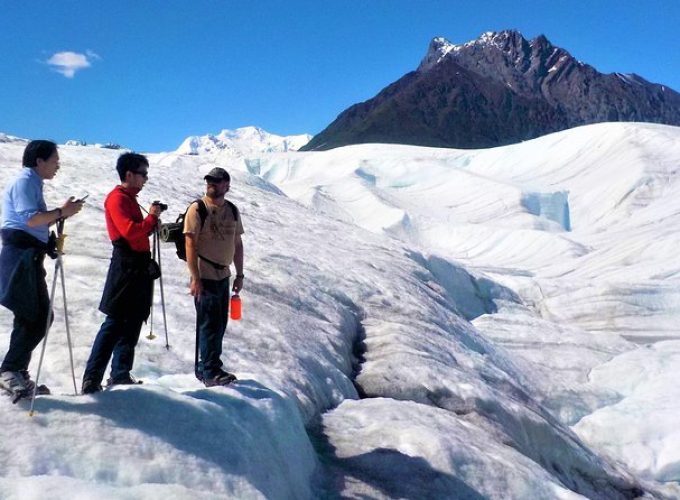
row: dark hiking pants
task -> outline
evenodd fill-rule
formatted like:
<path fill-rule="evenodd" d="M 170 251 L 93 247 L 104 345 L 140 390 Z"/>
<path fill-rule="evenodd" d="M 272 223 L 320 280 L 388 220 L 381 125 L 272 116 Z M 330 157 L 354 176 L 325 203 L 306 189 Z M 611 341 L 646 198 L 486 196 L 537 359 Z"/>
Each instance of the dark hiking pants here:
<path fill-rule="evenodd" d="M 201 280 L 202 290 L 199 300 L 195 299 L 196 317 L 196 331 L 198 343 L 199 359 L 196 369 L 196 376 L 201 380 L 211 378 L 219 374 L 223 365 L 221 359 L 223 338 L 226 330 L 229 312 L 229 277 L 222 280 Z"/>
<path fill-rule="evenodd" d="M 143 321 L 142 319 L 116 318 L 107 315 L 95 339 L 90 356 L 87 363 L 83 379 L 101 383 L 107 366 L 111 357 L 111 377 L 114 381 L 127 379 L 130 375 L 134 362 L 135 348 L 138 342 Z"/>

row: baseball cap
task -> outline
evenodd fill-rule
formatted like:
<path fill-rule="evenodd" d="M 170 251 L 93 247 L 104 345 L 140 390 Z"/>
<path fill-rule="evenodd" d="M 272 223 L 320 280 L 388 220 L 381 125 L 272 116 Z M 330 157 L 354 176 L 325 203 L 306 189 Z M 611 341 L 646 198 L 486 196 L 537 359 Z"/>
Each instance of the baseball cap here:
<path fill-rule="evenodd" d="M 219 181 L 230 181 L 230 176 L 227 171 L 222 168 L 218 167 L 214 167 L 205 175 L 204 179 L 206 180 L 213 179 Z"/>

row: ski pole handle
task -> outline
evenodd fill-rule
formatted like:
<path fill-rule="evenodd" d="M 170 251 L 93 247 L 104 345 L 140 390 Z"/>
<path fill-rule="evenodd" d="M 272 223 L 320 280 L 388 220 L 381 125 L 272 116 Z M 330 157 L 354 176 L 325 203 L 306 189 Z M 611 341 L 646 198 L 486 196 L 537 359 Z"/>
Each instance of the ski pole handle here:
<path fill-rule="evenodd" d="M 61 233 L 58 237 L 56 241 L 56 249 L 58 253 L 59 254 L 63 254 L 64 245 L 65 243 L 65 239 L 68 235 Z"/>

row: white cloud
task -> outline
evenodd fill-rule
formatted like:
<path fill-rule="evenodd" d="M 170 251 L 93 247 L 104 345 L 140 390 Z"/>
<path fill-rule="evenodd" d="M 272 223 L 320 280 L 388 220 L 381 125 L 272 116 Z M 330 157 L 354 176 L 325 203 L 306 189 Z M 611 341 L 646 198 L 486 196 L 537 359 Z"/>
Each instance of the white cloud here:
<path fill-rule="evenodd" d="M 55 70 L 68 78 L 73 78 L 76 72 L 82 69 L 90 67 L 93 60 L 101 59 L 98 55 L 93 52 L 88 50 L 86 54 L 84 54 L 68 51 L 55 53 L 47 60 L 47 64 L 53 66 Z"/>

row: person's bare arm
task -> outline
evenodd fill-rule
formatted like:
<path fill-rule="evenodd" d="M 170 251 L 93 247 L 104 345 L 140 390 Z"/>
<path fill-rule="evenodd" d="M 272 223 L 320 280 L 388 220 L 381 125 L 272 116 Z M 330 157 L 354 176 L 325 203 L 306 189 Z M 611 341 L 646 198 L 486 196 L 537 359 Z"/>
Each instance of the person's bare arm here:
<path fill-rule="evenodd" d="M 187 265 L 191 276 L 190 287 L 190 294 L 198 299 L 200 296 L 202 290 L 198 265 L 198 259 L 197 244 L 198 236 L 192 233 L 185 233 L 185 238 Z"/>
<path fill-rule="evenodd" d="M 234 260 L 233 260 L 237 275 L 234 281 L 232 289 L 237 295 L 243 287 L 243 274 L 244 252 L 243 245 L 241 235 L 237 234 L 235 237 L 235 247 Z"/>

